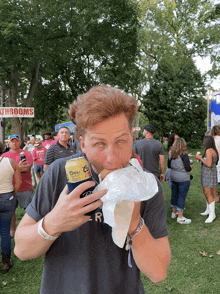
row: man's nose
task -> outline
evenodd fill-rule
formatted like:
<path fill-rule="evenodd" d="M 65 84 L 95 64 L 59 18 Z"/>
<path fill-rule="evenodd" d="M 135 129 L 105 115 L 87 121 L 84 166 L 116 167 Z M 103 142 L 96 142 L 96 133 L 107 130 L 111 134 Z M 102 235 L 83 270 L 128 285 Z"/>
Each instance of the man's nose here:
<path fill-rule="evenodd" d="M 107 148 L 107 162 L 112 165 L 116 166 L 118 161 L 118 156 L 116 148 L 113 147 L 115 146 L 109 146 L 109 148 Z"/>

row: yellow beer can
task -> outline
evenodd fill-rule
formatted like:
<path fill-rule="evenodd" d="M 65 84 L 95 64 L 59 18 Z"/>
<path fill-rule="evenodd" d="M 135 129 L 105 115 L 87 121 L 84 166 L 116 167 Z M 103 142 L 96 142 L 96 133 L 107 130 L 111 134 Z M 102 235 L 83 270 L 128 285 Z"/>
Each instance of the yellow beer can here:
<path fill-rule="evenodd" d="M 67 178 L 69 183 L 75 183 L 85 181 L 90 179 L 91 178 L 91 174 L 88 161 L 84 158 L 86 157 L 77 157 L 79 158 L 74 158 L 67 161 L 65 167 Z"/>

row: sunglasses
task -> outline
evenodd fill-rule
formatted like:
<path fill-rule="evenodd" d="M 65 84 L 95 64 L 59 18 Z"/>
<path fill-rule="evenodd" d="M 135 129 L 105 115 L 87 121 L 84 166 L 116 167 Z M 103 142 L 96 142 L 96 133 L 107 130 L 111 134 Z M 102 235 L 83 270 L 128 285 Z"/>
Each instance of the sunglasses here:
<path fill-rule="evenodd" d="M 19 139 L 20 141 L 20 136 L 16 134 L 14 135 L 10 135 L 8 138 L 9 140 L 15 138 Z"/>

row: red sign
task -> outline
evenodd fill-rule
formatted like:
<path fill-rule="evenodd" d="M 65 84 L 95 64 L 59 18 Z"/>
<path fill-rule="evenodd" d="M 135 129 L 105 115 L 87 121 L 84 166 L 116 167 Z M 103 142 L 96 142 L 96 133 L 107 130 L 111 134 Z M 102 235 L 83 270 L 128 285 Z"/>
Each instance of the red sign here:
<path fill-rule="evenodd" d="M 9 117 L 13 118 L 14 117 L 30 117 L 28 118 L 34 117 L 34 108 L 24 107 L 0 107 L 0 117 Z"/>

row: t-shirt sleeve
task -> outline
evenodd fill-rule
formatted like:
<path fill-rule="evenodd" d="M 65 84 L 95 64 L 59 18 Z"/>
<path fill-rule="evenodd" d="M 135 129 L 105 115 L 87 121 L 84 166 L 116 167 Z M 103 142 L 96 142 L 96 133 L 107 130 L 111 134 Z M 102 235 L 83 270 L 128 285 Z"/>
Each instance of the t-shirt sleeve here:
<path fill-rule="evenodd" d="M 160 151 L 160 155 L 165 155 L 164 148 L 162 144 L 160 142 L 161 146 Z"/>
<path fill-rule="evenodd" d="M 64 159 L 59 159 L 52 163 L 46 170 L 42 177 L 37 187 L 33 198 L 31 202 L 26 209 L 26 213 L 33 219 L 37 222 L 43 217 L 51 211 L 55 205 L 58 199 L 60 194 L 64 188 L 66 183 L 66 179 L 65 168 L 62 168 L 62 163 L 65 167 Z"/>
<path fill-rule="evenodd" d="M 168 235 L 168 231 L 166 221 L 166 209 L 163 191 L 162 186 L 158 179 L 155 177 L 156 178 L 159 190 L 158 191 L 152 198 L 146 201 L 143 201 L 141 207 L 141 214 L 144 219 L 145 223 L 149 230 L 152 236 L 156 239 L 164 237 Z"/>
<path fill-rule="evenodd" d="M 189 158 L 187 154 L 182 155 L 180 156 L 183 162 L 183 163 L 185 170 L 189 172 L 190 170 L 191 172 L 191 168 Z"/>
<path fill-rule="evenodd" d="M 50 165 L 53 161 L 54 163 L 54 154 L 52 146 L 51 148 L 50 146 L 47 150 L 44 161 L 44 164 Z"/>

